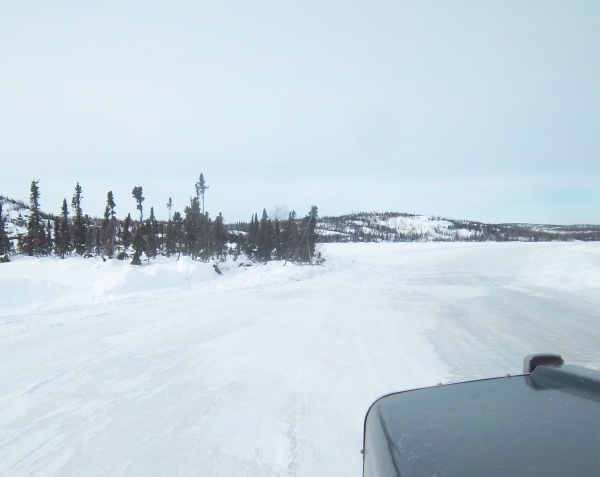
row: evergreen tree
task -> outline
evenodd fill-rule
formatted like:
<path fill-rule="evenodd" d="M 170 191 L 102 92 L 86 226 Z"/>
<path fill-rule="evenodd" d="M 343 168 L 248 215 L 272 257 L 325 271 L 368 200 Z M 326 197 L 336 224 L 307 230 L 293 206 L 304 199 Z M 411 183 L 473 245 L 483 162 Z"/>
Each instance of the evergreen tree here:
<path fill-rule="evenodd" d="M 38 181 L 31 181 L 30 194 L 30 207 L 29 218 L 27 224 L 27 232 L 23 248 L 25 253 L 30 256 L 40 256 L 45 254 L 44 244 L 46 239 L 43 221 L 41 216 L 39 198 L 40 200 L 40 194 L 38 185 Z"/>
<path fill-rule="evenodd" d="M 42 225 L 41 223 L 38 239 L 36 246 L 37 251 L 36 251 L 35 255 L 38 257 L 43 256 L 41 255 L 46 255 L 46 225 L 42 219 Z"/>
<path fill-rule="evenodd" d="M 51 255 L 53 250 L 54 242 L 53 244 L 52 234 L 52 230 L 53 228 L 51 223 L 50 220 L 47 220 L 46 225 L 46 237 L 44 243 L 44 254 L 47 255 Z"/>
<path fill-rule="evenodd" d="M 121 260 L 127 258 L 127 252 L 132 243 L 132 236 L 131 229 L 132 219 L 130 213 L 128 213 L 123 226 L 121 233 L 121 243 L 123 250 L 119 253 L 118 258 Z"/>
<path fill-rule="evenodd" d="M 179 259 L 179 256 L 182 252 L 183 245 L 182 245 L 184 233 L 183 219 L 180 212 L 176 211 L 173 215 L 173 234 L 174 246 L 173 253 L 177 253 Z"/>
<path fill-rule="evenodd" d="M 109 258 L 113 258 L 115 249 L 115 240 L 117 225 L 116 215 L 114 210 L 116 206 L 112 191 L 107 192 L 107 200 L 102 227 L 102 241 L 105 253 Z"/>
<path fill-rule="evenodd" d="M 5 218 L 3 217 L 2 210 L 3 204 L 4 203 L 0 202 L 0 262 L 7 262 L 8 260 L 7 254 L 12 250 L 12 245 L 5 228 Z"/>
<path fill-rule="evenodd" d="M 285 239 L 291 248 L 288 260 L 304 262 L 312 262 L 315 254 L 316 244 L 318 236 L 316 232 L 316 225 L 318 214 L 318 207 L 312 206 L 310 211 L 305 218 L 303 218 L 297 234 L 294 234 L 292 223 L 292 214 L 288 222 L 288 230 L 284 231 Z M 291 241 L 293 235 L 301 238 L 298 240 Z"/>
<path fill-rule="evenodd" d="M 89 258 L 93 256 L 93 252 L 97 241 L 97 227 L 96 227 L 93 219 L 86 214 L 84 217 L 85 231 L 85 257 Z"/>
<path fill-rule="evenodd" d="M 86 250 L 86 240 L 85 219 L 82 211 L 81 202 L 83 198 L 82 193 L 82 189 L 78 181 L 77 182 L 74 195 L 72 199 L 71 205 L 74 211 L 73 223 L 71 229 L 71 244 L 76 253 L 80 255 L 84 255 Z"/>
<path fill-rule="evenodd" d="M 199 202 L 201 198 L 202 208 L 202 213 L 204 216 L 205 210 L 205 193 L 208 188 L 209 188 L 206 182 L 202 173 L 201 173 L 199 177 L 199 181 L 195 184 L 196 190 L 196 198 L 197 198 Z"/>
<path fill-rule="evenodd" d="M 195 235 L 199 243 L 198 246 L 198 254 L 204 262 L 208 262 L 211 252 L 210 227 L 211 229 L 210 219 L 208 215 L 205 211 L 205 193 L 208 188 L 202 172 L 199 177 L 199 181 L 195 183 L 196 195 L 196 199 L 200 207 L 200 203 L 202 207 L 200 214 L 195 223 L 196 229 Z"/>
<path fill-rule="evenodd" d="M 15 222 L 16 225 L 20 227 L 22 227 L 26 226 L 26 223 L 22 215 L 21 211 L 19 211 L 18 214 L 18 216 Z M 23 205 L 24 207 L 24 204 Z"/>
<path fill-rule="evenodd" d="M 24 254 L 26 249 L 25 242 L 25 238 L 21 233 L 17 233 L 17 253 L 20 254 Z"/>
<path fill-rule="evenodd" d="M 195 197 L 190 199 L 190 206 L 185 208 L 185 219 L 183 220 L 184 232 L 184 253 L 189 255 L 195 260 L 200 256 L 202 249 L 202 239 L 204 235 L 204 217 L 200 211 L 198 199 Z"/>
<path fill-rule="evenodd" d="M 60 245 L 62 240 L 60 228 L 60 219 L 59 217 L 55 217 L 54 222 L 54 254 L 58 256 L 60 256 Z"/>
<path fill-rule="evenodd" d="M 233 256 L 233 260 L 236 261 L 243 252 L 247 250 L 246 241 L 246 237 L 242 233 L 238 231 L 237 235 L 230 234 L 231 240 L 235 244 L 231 251 L 231 255 Z"/>
<path fill-rule="evenodd" d="M 94 252 L 96 256 L 101 256 L 104 260 L 103 254 L 104 252 L 101 239 L 102 237 L 101 229 L 99 230 L 96 229 L 94 235 L 95 239 L 95 243 Z"/>
<path fill-rule="evenodd" d="M 55 253 L 59 256 L 64 259 L 67 254 L 70 250 L 71 238 L 71 231 L 69 225 L 68 215 L 69 215 L 68 207 L 66 199 L 63 199 L 59 229 L 55 243 Z"/>
<path fill-rule="evenodd" d="M 162 221 L 157 220 L 155 227 L 155 234 L 157 237 L 157 244 L 158 248 L 157 253 L 164 256 L 165 244 L 166 224 Z"/>
<path fill-rule="evenodd" d="M 247 235 L 245 239 L 245 252 L 249 259 L 253 259 L 256 257 L 257 249 L 257 239 L 259 228 L 259 224 L 256 212 L 252 217 L 249 225 Z"/>
<path fill-rule="evenodd" d="M 280 222 L 278 218 L 275 218 L 273 229 L 273 244 L 275 251 L 275 257 L 279 260 L 283 259 L 285 255 L 284 254 L 283 239 Z"/>
<path fill-rule="evenodd" d="M 173 205 L 172 199 L 170 196 L 169 199 L 167 203 L 166 202 L 166 206 L 169 212 L 169 215 L 168 220 L 171 221 L 171 213 Z"/>
<path fill-rule="evenodd" d="M 145 226 L 145 250 L 144 250 L 149 261 L 150 258 L 156 258 L 157 253 L 158 241 L 157 231 L 158 225 L 154 215 L 153 207 L 151 207 L 150 216 L 147 220 Z"/>
<path fill-rule="evenodd" d="M 225 251 L 227 239 L 227 231 L 224 224 L 224 219 L 220 211 L 214 222 L 213 229 L 213 235 L 214 251 L 217 256 L 222 259 L 225 257 Z"/>
<path fill-rule="evenodd" d="M 256 255 L 259 261 L 270 261 L 273 247 L 273 239 L 272 241 L 273 234 L 272 225 L 265 208 L 263 210 L 262 216 L 258 226 L 258 230 L 256 234 L 256 248 L 257 250 Z"/>
<path fill-rule="evenodd" d="M 133 235 L 133 251 L 134 251 L 131 264 L 134 265 L 141 265 L 141 257 L 143 253 L 147 247 L 145 234 L 146 232 L 144 224 L 141 224 L 135 231 Z"/>
<path fill-rule="evenodd" d="M 302 221 L 301 227 L 302 231 L 302 238 L 298 247 L 297 257 L 299 261 L 306 262 L 311 262 L 315 254 L 316 243 L 318 236 L 316 232 L 316 224 L 318 216 L 318 209 L 316 206 L 312 206 L 310 211 Z"/>
<path fill-rule="evenodd" d="M 175 237 L 175 227 L 173 222 L 170 218 L 166 226 L 166 230 L 164 236 L 164 254 L 168 257 L 175 253 L 176 242 Z"/>
<path fill-rule="evenodd" d="M 282 256 L 290 260 L 295 251 L 300 240 L 297 218 L 295 211 L 291 211 L 289 214 L 288 219 L 284 225 L 282 233 L 282 243 L 281 247 L 282 251 Z"/>
<path fill-rule="evenodd" d="M 211 239 L 212 221 L 207 211 L 206 213 L 201 215 L 199 232 L 199 236 L 203 238 L 202 243 L 201 249 L 202 259 L 204 262 L 208 262 L 212 256 L 214 248 L 213 248 Z"/>
<path fill-rule="evenodd" d="M 136 207 L 140 212 L 140 225 L 144 224 L 143 223 L 143 209 L 142 204 L 145 199 L 142 195 L 143 194 L 142 187 L 140 186 L 135 186 L 132 191 L 132 195 L 136 201 L 137 203 Z"/>

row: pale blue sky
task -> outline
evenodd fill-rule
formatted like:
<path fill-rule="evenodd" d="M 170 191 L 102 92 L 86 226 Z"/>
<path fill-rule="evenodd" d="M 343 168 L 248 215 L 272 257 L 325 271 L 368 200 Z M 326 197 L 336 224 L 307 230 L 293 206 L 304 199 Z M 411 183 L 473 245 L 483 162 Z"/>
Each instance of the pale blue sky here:
<path fill-rule="evenodd" d="M 248 220 L 252 213 L 281 204 L 304 215 L 314 203 L 322 216 L 365 210 L 412 212 L 493 222 L 600 223 L 600 1 L 414 1 L 264 1 L 24 2 L 0 0 L 0 194 L 27 200 L 31 179 L 40 179 L 42 208 L 58 214 L 63 197 L 70 201 L 76 181 L 82 184 L 84 213 L 102 215 L 107 190 L 113 190 L 119 216 L 135 211 L 132 187 L 143 186 L 146 202 L 164 219 L 169 195 L 180 212 L 189 201 L 201 171 L 209 184 L 206 207 L 213 217 L 222 211 L 227 221 Z"/>

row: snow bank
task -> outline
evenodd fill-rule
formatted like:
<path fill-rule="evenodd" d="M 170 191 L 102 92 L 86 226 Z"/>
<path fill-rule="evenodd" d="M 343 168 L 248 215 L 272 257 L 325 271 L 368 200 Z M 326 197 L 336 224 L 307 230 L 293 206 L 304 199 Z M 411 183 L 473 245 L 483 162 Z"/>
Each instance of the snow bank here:
<path fill-rule="evenodd" d="M 557 247 L 555 243 L 537 247 L 536 251 L 530 255 L 528 262 L 523 264 L 522 272 L 522 279 L 529 279 L 532 284 L 547 287 L 563 289 L 586 289 L 595 288 L 600 289 L 600 248 L 597 243 L 572 243 L 566 246 Z"/>
<path fill-rule="evenodd" d="M 106 260 L 99 258 L 84 259 L 79 257 L 71 257 L 63 260 L 50 257 L 18 257 L 0 267 L 0 296 L 5 310 L 15 313 L 28 312 L 52 306 L 60 306 L 102 303 L 122 300 L 132 295 L 166 293 L 210 287 L 221 290 L 233 287 L 246 288 L 260 288 L 311 277 L 326 270 L 322 267 L 305 267 L 289 263 L 284 267 L 280 260 L 266 264 L 254 263 L 248 260 L 232 261 L 218 264 L 223 275 L 216 274 L 212 263 L 203 263 L 183 256 L 178 259 L 162 257 L 144 263 L 140 266 L 131 266 L 128 261 Z"/>

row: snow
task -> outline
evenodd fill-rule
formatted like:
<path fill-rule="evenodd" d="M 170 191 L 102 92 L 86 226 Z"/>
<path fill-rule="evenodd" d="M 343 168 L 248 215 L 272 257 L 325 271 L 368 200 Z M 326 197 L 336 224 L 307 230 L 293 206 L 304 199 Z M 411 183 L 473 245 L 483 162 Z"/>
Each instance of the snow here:
<path fill-rule="evenodd" d="M 15 236 L 26 233 L 26 223 L 29 216 L 29 208 L 23 207 L 19 204 L 3 198 L 0 198 L 0 202 L 2 205 L 2 214 L 0 221 L 5 221 L 5 231 L 10 236 Z"/>
<path fill-rule="evenodd" d="M 480 377 L 520 373 L 522 357 L 533 352 L 560 352 L 568 363 L 600 368 L 598 312 L 600 305 L 600 243 L 476 243 L 326 244 L 321 247 L 327 261 L 324 266 L 298 266 L 277 262 L 245 268 L 235 261 L 220 265 L 223 275 L 216 275 L 211 265 L 182 259 L 160 259 L 140 267 L 98 259 L 19 258 L 0 266 L 0 475 L 21 476 L 95 475 L 244 476 L 360 476 L 363 418 L 370 404 L 383 393 Z"/>
<path fill-rule="evenodd" d="M 332 223 L 330 218 L 322 219 L 317 225 L 318 235 L 327 236 L 352 236 L 358 232 L 375 236 L 382 240 L 393 240 L 394 235 L 400 235 L 410 238 L 415 241 L 422 241 L 467 239 L 473 236 L 474 232 L 464 229 L 455 229 L 455 224 L 448 220 L 421 215 L 397 214 L 371 212 L 354 214 L 360 219 L 350 219 L 345 217 L 337 218 Z"/>
<path fill-rule="evenodd" d="M 406 233 L 430 233 L 436 229 L 446 231 L 450 228 L 453 228 L 453 224 L 449 221 L 436 219 L 426 216 L 417 215 L 413 216 L 403 216 L 391 217 L 387 220 L 380 220 L 376 222 L 378 225 L 382 225 Z"/>

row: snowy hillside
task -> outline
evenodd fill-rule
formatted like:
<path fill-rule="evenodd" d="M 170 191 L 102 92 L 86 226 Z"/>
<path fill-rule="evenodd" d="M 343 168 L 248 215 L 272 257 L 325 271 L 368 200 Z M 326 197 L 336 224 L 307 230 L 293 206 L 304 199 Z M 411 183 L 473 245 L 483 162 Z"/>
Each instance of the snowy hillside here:
<path fill-rule="evenodd" d="M 323 242 L 358 242 L 389 241 L 393 242 L 428 241 L 537 241 L 600 240 L 600 225 L 572 225 L 568 226 L 532 224 L 488 224 L 466 220 L 445 219 L 437 217 L 400 213 L 383 212 L 385 213 L 371 212 L 345 215 L 337 217 L 322 217 L 318 224 L 318 232 Z"/>
<path fill-rule="evenodd" d="M 600 369 L 598 313 L 600 306 L 600 244 L 596 243 L 485 243 L 324 244 L 325 265 L 312 267 L 274 262 L 244 268 L 229 260 L 218 276 L 208 263 L 163 258 L 137 268 L 122 262 L 74 257 L 65 259 L 18 257 L 0 268 L 0 474 L 14 477 L 95 475 L 126 476 L 360 476 L 363 420 L 370 403 L 385 392 L 468 379 L 519 373 L 523 356 L 533 352 L 560 352 L 568 362 Z"/>
<path fill-rule="evenodd" d="M 21 201 L 5 197 L 0 195 L 0 204 L 2 207 L 2 213 L 0 219 L 0 225 L 4 225 L 4 231 L 10 239 L 15 251 L 17 248 L 17 237 L 27 235 L 27 224 L 30 213 L 30 207 Z M 54 220 L 54 215 L 41 211 L 40 217 L 47 223 Z"/>
<path fill-rule="evenodd" d="M 0 196 L 0 204 L 2 204 L 2 216 L 0 218 L 5 224 L 5 230 L 10 237 L 16 237 L 19 233 L 24 234 L 26 233 L 26 226 L 29 215 L 29 208 L 24 203 Z"/>
<path fill-rule="evenodd" d="M 338 217 L 326 217 L 321 219 L 319 223 L 319 233 L 324 236 L 326 241 L 417 241 L 450 240 L 461 237 L 469 237 L 473 233 L 467 229 L 455 230 L 453 223 L 447 220 L 420 215 L 416 215 L 393 213 L 370 213 L 368 214 L 356 214 Z"/>

